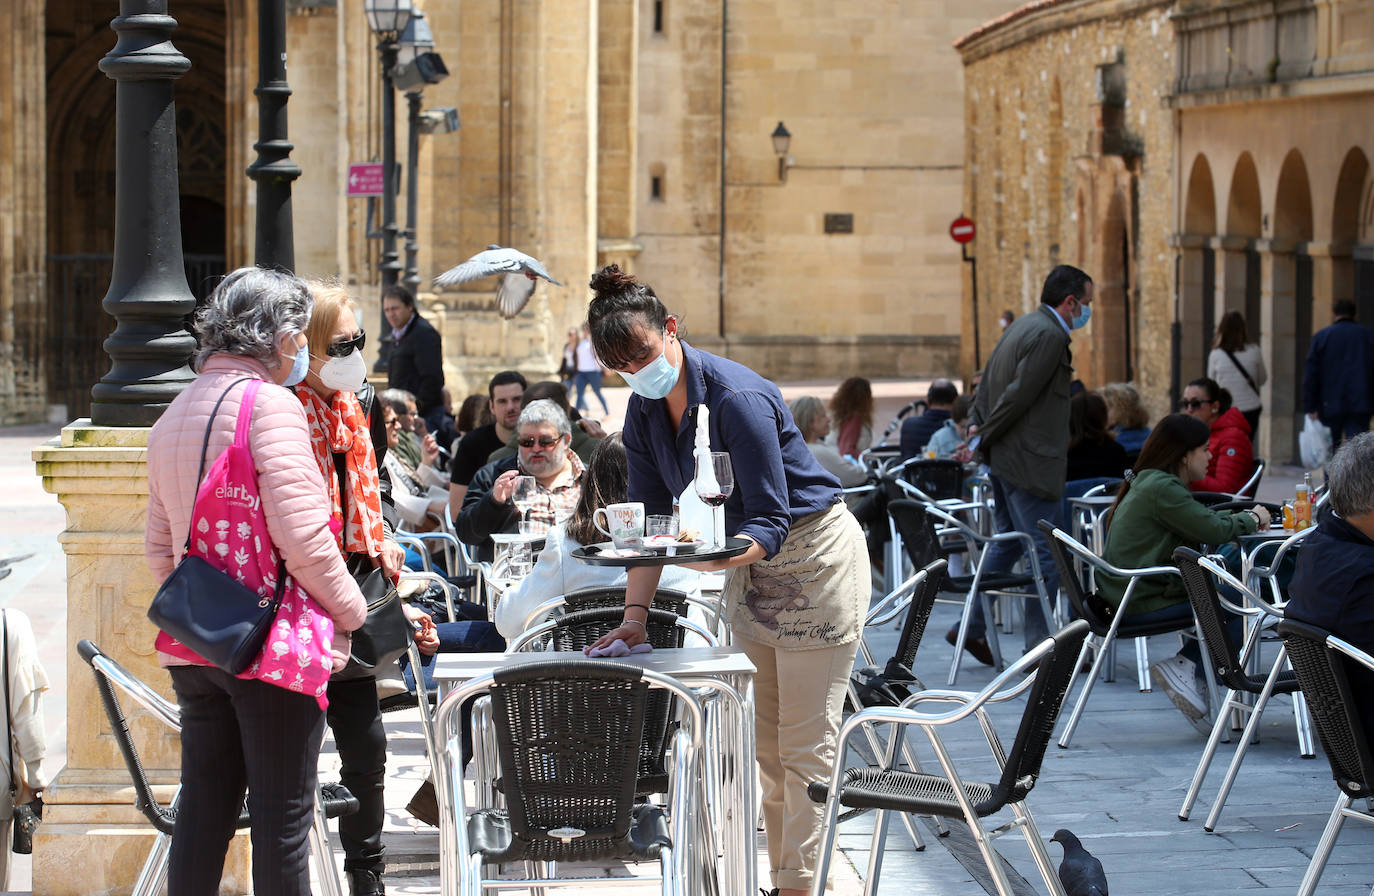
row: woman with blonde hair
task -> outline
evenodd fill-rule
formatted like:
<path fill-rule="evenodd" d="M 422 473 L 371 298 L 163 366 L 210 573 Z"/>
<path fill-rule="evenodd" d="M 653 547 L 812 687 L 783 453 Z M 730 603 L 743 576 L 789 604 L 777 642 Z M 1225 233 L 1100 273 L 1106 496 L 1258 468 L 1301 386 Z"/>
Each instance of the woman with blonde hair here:
<path fill-rule="evenodd" d="M 1130 383 L 1111 383 L 1102 387 L 1098 392 L 1106 403 L 1108 413 L 1107 430 L 1126 452 L 1128 462 L 1134 462 L 1151 430 L 1149 423 L 1150 417 L 1140 398 L 1138 391 Z"/>

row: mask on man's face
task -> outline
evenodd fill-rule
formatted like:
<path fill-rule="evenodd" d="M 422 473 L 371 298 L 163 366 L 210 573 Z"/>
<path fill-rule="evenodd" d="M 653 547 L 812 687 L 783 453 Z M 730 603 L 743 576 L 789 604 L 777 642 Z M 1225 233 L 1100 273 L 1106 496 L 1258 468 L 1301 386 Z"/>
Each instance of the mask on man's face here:
<path fill-rule="evenodd" d="M 1089 321 L 1091 316 L 1091 306 L 1084 304 L 1080 301 L 1078 305 L 1079 310 L 1069 324 L 1071 330 L 1079 329 L 1086 325 Z"/>

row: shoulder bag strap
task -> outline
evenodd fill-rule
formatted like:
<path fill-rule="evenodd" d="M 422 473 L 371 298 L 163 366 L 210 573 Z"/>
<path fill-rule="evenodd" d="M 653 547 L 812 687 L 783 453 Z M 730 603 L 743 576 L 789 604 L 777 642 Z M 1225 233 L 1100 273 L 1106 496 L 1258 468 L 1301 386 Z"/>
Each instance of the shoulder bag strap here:
<path fill-rule="evenodd" d="M 257 380 L 252 377 L 243 377 L 230 383 L 217 401 L 207 422 L 200 457 L 197 478 L 197 494 L 203 479 L 209 439 L 211 435 L 214 421 L 221 406 L 231 390 L 240 383 L 250 380 Z M 192 525 L 188 525 L 187 537 L 183 551 L 183 556 L 190 551 Z M 194 517 L 194 497 L 191 517 Z M 237 430 L 234 438 L 238 438 Z"/>
<path fill-rule="evenodd" d="M 1228 349 L 1223 349 L 1234 365 L 1252 389 L 1258 394 L 1259 389 L 1252 377 L 1240 363 L 1234 354 Z"/>

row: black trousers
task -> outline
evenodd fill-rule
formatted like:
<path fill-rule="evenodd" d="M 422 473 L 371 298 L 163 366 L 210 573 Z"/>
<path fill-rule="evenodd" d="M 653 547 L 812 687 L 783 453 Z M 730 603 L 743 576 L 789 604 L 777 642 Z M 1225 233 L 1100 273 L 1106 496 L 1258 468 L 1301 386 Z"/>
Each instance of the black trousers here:
<path fill-rule="evenodd" d="M 386 740 L 374 677 L 346 681 L 331 681 L 328 686 L 327 722 L 333 733 L 341 765 L 341 782 L 359 801 L 359 812 L 339 819 L 340 840 L 345 854 L 345 871 L 374 870 L 380 874 L 384 868 L 383 861 L 382 831 L 385 813 L 384 792 L 386 752 Z"/>
<path fill-rule="evenodd" d="M 170 853 L 168 892 L 174 896 L 213 896 L 218 892 L 226 852 L 247 793 L 251 827 L 254 892 L 260 896 L 309 896 L 309 836 L 316 792 L 318 757 L 323 735 L 324 715 L 314 698 L 254 680 L 240 680 L 214 667 L 188 666 L 170 669 L 182 719 L 181 791 Z"/>

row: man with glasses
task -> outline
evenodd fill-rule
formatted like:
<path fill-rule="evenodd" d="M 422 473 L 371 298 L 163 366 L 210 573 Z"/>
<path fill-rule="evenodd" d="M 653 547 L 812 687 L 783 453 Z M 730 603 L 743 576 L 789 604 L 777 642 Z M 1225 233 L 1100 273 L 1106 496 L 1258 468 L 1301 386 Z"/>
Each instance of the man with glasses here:
<path fill-rule="evenodd" d="M 519 415 L 517 426 L 517 454 L 491 462 L 477 471 L 467 489 L 456 523 L 457 535 L 464 542 L 478 547 L 481 559 L 492 559 L 492 533 L 517 531 L 520 515 L 512 500 L 516 477 L 523 475 L 535 477 L 539 499 L 529 514 L 529 519 L 551 525 L 561 522 L 571 515 L 580 497 L 584 465 L 570 449 L 571 425 L 567 415 L 552 400 L 540 399 L 529 403 Z"/>

